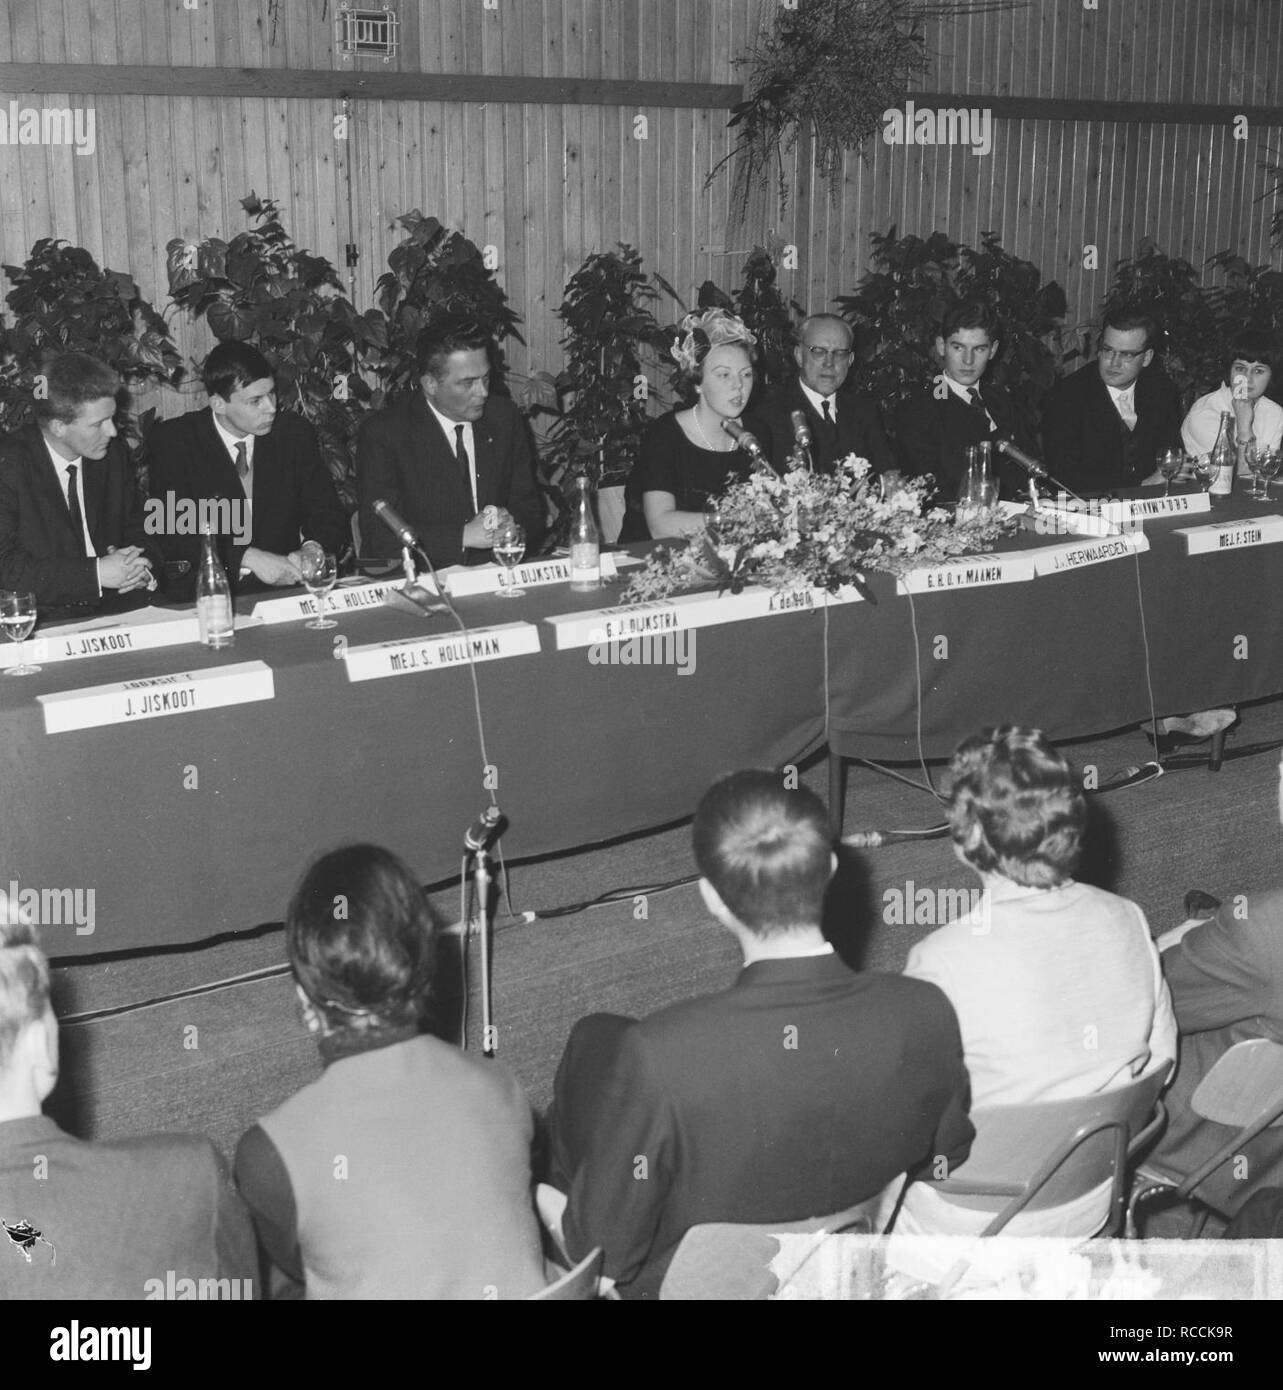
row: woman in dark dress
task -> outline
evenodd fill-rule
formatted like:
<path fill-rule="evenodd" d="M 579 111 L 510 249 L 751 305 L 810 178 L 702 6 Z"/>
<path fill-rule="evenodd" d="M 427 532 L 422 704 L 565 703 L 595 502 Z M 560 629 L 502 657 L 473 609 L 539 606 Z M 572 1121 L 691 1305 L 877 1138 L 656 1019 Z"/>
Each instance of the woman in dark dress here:
<path fill-rule="evenodd" d="M 712 309 L 685 317 L 681 336 L 670 351 L 682 370 L 682 383 L 695 397 L 694 406 L 667 414 L 652 422 L 643 437 L 639 459 L 629 479 L 626 492 L 627 511 L 621 541 L 682 537 L 695 532 L 703 522 L 707 500 L 720 494 L 729 483 L 747 478 L 752 468 L 748 458 L 722 426 L 725 420 L 737 420 L 747 406 L 754 382 L 753 351 L 756 339 L 739 318 L 721 309 Z"/>

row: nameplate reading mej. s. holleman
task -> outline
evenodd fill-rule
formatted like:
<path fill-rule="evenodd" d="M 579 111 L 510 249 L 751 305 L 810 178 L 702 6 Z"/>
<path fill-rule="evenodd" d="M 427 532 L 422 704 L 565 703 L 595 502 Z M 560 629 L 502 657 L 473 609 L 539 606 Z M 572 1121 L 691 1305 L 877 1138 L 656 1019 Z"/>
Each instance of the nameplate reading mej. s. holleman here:
<path fill-rule="evenodd" d="M 262 661 L 250 661 L 210 670 L 178 672 L 149 678 L 38 696 L 44 712 L 46 733 L 64 732 L 117 723 L 128 723 L 163 716 L 194 713 L 210 709 L 275 698 L 272 670 Z"/>
<path fill-rule="evenodd" d="M 356 681 L 465 667 L 472 663 L 537 653 L 541 648 L 537 626 L 526 621 L 445 634 L 430 638 L 417 638 L 346 648 L 342 653 L 349 680 Z"/>

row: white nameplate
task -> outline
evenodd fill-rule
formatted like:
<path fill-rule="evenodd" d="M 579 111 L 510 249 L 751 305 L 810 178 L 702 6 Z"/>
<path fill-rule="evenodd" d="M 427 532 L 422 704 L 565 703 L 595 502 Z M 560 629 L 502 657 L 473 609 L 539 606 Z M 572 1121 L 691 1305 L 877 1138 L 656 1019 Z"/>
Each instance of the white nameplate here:
<path fill-rule="evenodd" d="M 482 662 L 540 652 L 539 628 L 526 621 L 469 629 L 466 637 L 458 630 L 433 636 L 348 647 L 343 654 L 349 680 L 354 682 L 426 671 L 434 671 L 467 666 L 470 662 Z"/>
<path fill-rule="evenodd" d="M 266 700 L 274 698 L 273 672 L 263 661 L 251 661 L 214 669 L 182 672 L 144 679 L 37 696 L 44 709 L 46 733 L 62 732 Z"/>
<path fill-rule="evenodd" d="M 1210 493 L 1200 491 L 1189 493 L 1146 499 L 1133 498 L 1101 503 L 1100 514 L 1109 520 L 1120 524 L 1176 516 L 1186 516 L 1207 513 L 1211 508 Z"/>
<path fill-rule="evenodd" d="M 318 616 L 318 602 L 323 602 L 326 615 L 340 615 L 382 606 L 385 595 L 391 590 L 401 588 L 405 581 L 401 574 L 396 579 L 338 587 L 319 601 L 309 594 L 293 594 L 277 598 L 264 599 L 256 604 L 252 616 L 268 624 L 277 624 Z M 426 576 L 416 581 L 431 592 L 437 592 L 430 578 Z"/>
<path fill-rule="evenodd" d="M 25 659 L 39 665 L 66 660 L 96 657 L 199 642 L 199 627 L 195 616 L 172 621 L 119 626 L 70 633 L 61 637 L 56 630 L 28 640 L 25 645 Z M 0 654 L 0 669 L 17 664 L 17 651 L 7 646 Z"/>
<path fill-rule="evenodd" d="M 944 564 L 910 571 L 897 580 L 897 594 L 934 593 L 966 588 L 1031 581 L 1035 573 L 1033 556 L 1028 553 L 1008 554 L 976 553 Z"/>
<path fill-rule="evenodd" d="M 571 564 L 569 558 L 553 558 L 520 563 L 511 573 L 499 564 L 455 568 L 442 576 L 451 598 L 498 592 L 509 587 L 527 588 L 569 582 L 571 578 Z M 614 578 L 618 574 L 614 554 L 601 554 L 600 559 L 602 580 Z"/>
<path fill-rule="evenodd" d="M 1110 521 L 1100 514 L 1099 508 L 1079 510 L 1068 507 L 1040 505 L 1035 512 L 1025 508 L 1019 515 L 1019 523 L 1022 529 L 1029 530 L 1041 535 L 1086 536 L 1101 537 L 1120 533 L 1122 529 L 1120 524 Z"/>
<path fill-rule="evenodd" d="M 1177 533 L 1185 538 L 1188 555 L 1211 553 L 1232 549 L 1275 543 L 1283 541 L 1283 515 L 1269 514 L 1253 519 L 1242 519 L 1189 528 L 1177 528 Z"/>
<path fill-rule="evenodd" d="M 1090 541 L 1046 547 L 1033 552 L 1036 575 L 1041 576 L 1063 573 L 1101 563 L 1124 558 L 1148 551 L 1149 543 L 1142 530 Z"/>
<path fill-rule="evenodd" d="M 660 601 L 551 616 L 543 619 L 554 627 L 557 650 L 656 636 L 673 631 L 717 625 L 789 612 L 821 610 L 825 607 L 859 601 L 863 597 L 850 585 L 835 595 L 818 588 L 777 591 L 754 585 L 738 594 L 700 594 L 680 595 Z"/>

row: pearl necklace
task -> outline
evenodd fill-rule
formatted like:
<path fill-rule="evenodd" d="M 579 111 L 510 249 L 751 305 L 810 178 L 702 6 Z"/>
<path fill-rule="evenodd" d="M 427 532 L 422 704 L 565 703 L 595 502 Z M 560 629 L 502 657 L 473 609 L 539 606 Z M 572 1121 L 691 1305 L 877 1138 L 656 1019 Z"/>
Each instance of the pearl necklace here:
<path fill-rule="evenodd" d="M 692 416 L 697 430 L 705 446 L 709 451 L 716 452 L 727 452 L 730 450 L 723 448 L 719 448 L 711 443 L 701 424 L 698 412 L 699 408 L 697 404 L 692 411 Z"/>

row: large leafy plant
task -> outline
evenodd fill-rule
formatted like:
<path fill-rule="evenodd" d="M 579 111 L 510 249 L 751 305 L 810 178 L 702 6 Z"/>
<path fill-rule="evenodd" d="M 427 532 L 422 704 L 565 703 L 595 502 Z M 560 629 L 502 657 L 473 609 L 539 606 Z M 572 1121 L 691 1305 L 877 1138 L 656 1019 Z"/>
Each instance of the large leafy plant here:
<path fill-rule="evenodd" d="M 344 296 L 332 263 L 299 248 L 282 228 L 276 203 L 250 194 L 241 204 L 257 225 L 226 242 L 211 237 L 193 245 L 177 238 L 168 244 L 168 274 L 172 300 L 195 318 L 204 317 L 217 338 L 252 342 L 274 363 L 279 405 L 308 419 L 316 429 L 321 450 L 345 505 L 353 510 L 356 502 L 352 455 L 355 434 L 365 410 L 381 400 L 362 374 L 363 366 L 378 370 L 388 350 L 388 327 L 377 308 L 362 314 Z"/>
<path fill-rule="evenodd" d="M 13 287 L 6 298 L 13 324 L 0 332 L 0 430 L 11 430 L 30 419 L 35 377 L 49 357 L 65 351 L 86 352 L 118 370 L 130 390 L 147 385 L 178 382 L 182 374 L 182 360 L 168 332 L 164 319 L 140 294 L 133 278 L 122 272 L 100 268 L 88 252 L 56 238 L 37 241 L 24 265 L 2 267 Z M 126 437 L 137 441 L 143 422 L 127 409 L 122 418 Z"/>
<path fill-rule="evenodd" d="M 388 322 L 388 356 L 379 372 L 390 395 L 410 389 L 415 383 L 414 345 L 422 329 L 443 319 L 477 324 L 488 332 L 498 351 L 492 385 L 500 385 L 505 371 L 501 344 L 507 336 L 524 343 L 518 329 L 521 322 L 478 247 L 460 232 L 450 230 L 434 217 L 425 217 L 417 208 L 397 219 L 407 234 L 388 256 L 389 269 L 377 281 L 377 301 Z"/>
<path fill-rule="evenodd" d="M 625 482 L 637 458 L 641 435 L 649 415 L 650 390 L 645 377 L 642 360 L 664 345 L 652 308 L 660 293 L 642 268 L 641 256 L 631 246 L 620 244 L 618 250 L 591 255 L 568 283 L 558 314 L 568 330 L 562 341 L 567 360 L 555 383 L 565 402 L 562 415 L 551 430 L 542 461 L 548 482 L 569 489 L 574 472 L 586 471 L 598 487 Z"/>

